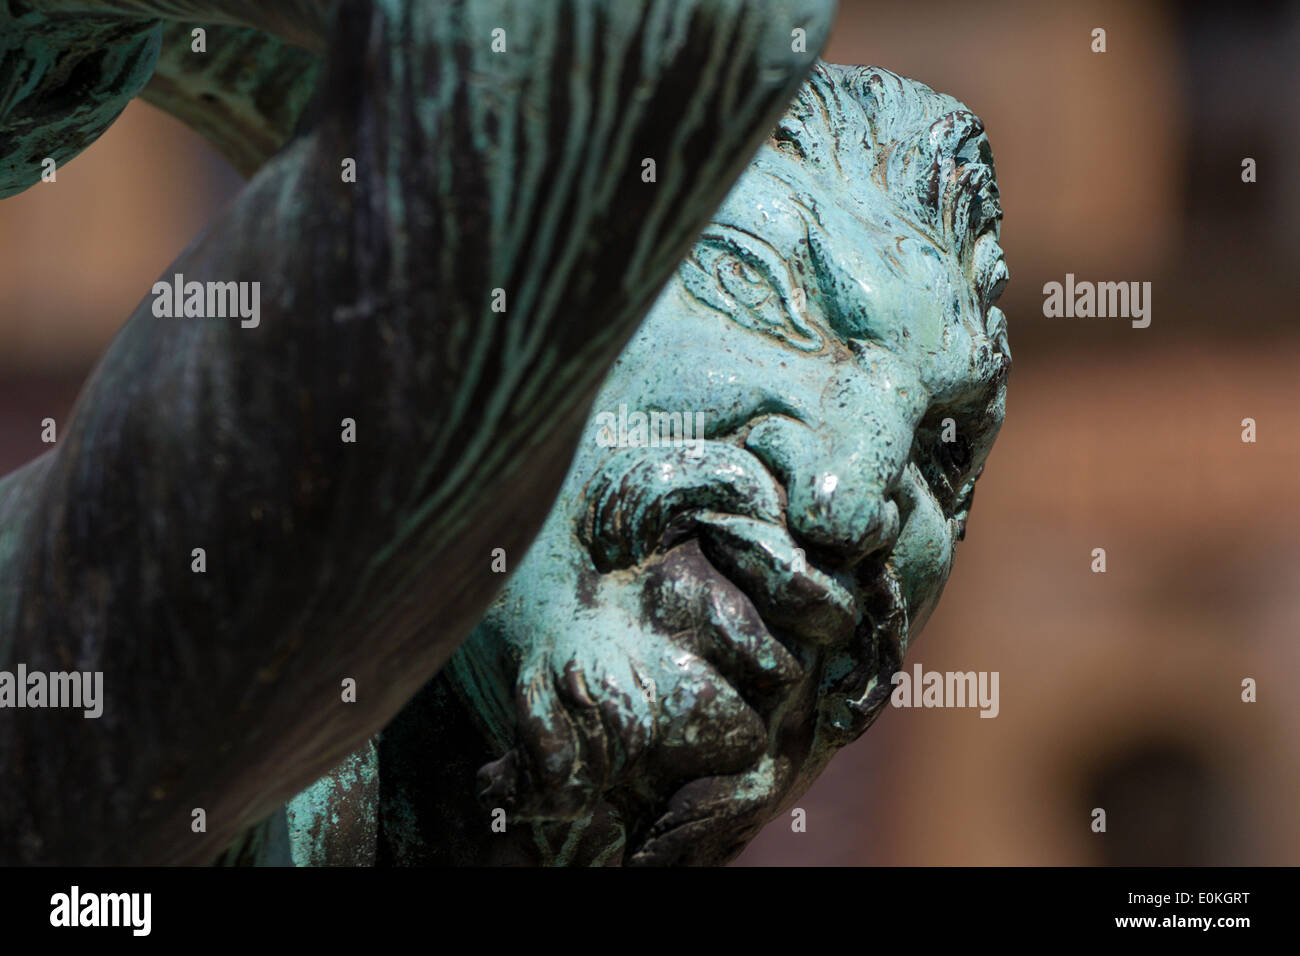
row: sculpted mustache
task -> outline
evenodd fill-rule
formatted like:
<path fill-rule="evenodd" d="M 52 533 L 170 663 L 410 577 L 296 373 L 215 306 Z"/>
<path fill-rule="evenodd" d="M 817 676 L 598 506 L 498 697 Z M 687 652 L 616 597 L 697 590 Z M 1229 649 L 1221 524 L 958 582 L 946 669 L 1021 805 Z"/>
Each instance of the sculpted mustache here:
<path fill-rule="evenodd" d="M 658 551 L 667 550 L 688 537 L 697 537 L 709 562 L 744 591 L 767 622 L 813 643 L 844 647 L 850 641 L 858 615 L 852 590 L 806 560 L 785 526 L 781 486 L 759 460 L 743 449 L 717 441 L 705 443 L 704 454 L 693 457 L 680 448 L 625 449 L 611 458 L 587 486 L 588 506 L 578 533 L 602 574 L 633 566 Z"/>
<path fill-rule="evenodd" d="M 684 518 L 701 511 L 720 512 L 783 526 L 781 488 L 765 467 L 750 453 L 725 442 L 705 441 L 702 454 L 692 455 L 683 447 L 625 448 L 611 456 L 583 490 L 588 505 L 577 532 L 598 570 L 605 573 L 635 565 L 659 549 L 682 528 Z"/>

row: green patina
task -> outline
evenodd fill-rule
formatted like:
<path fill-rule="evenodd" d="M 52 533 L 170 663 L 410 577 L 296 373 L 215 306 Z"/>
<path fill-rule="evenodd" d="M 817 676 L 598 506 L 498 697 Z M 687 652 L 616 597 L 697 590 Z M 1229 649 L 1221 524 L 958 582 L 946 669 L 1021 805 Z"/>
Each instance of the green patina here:
<path fill-rule="evenodd" d="M 439 677 L 392 723 L 380 743 L 379 841 L 401 847 L 387 862 L 526 862 L 550 865 L 724 861 L 801 794 L 835 751 L 861 734 L 882 710 L 904 654 L 937 603 L 967 519 L 973 488 L 1002 421 L 1010 356 L 1004 316 L 995 304 L 1008 275 L 998 244 L 1000 209 L 989 147 L 979 120 L 957 101 L 882 69 L 821 65 L 680 266 L 598 394 L 561 494 L 532 548 L 485 619 Z M 680 442 L 655 443 L 643 432 L 605 442 L 620 410 L 703 412 L 707 426 L 698 459 Z M 313 843 L 313 863 L 347 855 L 352 834 Z M 492 825 L 492 810 L 509 812 L 506 831 Z"/>
<path fill-rule="evenodd" d="M 684 484 L 668 492 L 690 515 L 612 494 L 608 511 L 568 521 L 524 562 L 581 438 L 573 482 L 629 461 L 590 454 L 582 419 L 607 370 L 810 69 L 830 27 L 831 0 L 469 0 L 330 3 L 325 0 L 13 0 L 0 15 L 1 196 L 39 181 L 44 155 L 61 164 L 96 138 L 135 91 L 193 125 L 252 181 L 166 271 L 200 280 L 258 282 L 265 291 L 258 328 L 161 318 L 144 298 L 93 373 L 55 449 L 6 480 L 0 515 L 0 652 L 30 662 L 69 660 L 105 669 L 110 718 L 77 732 L 24 713 L 0 731 L 0 862 L 205 862 L 419 697 L 433 722 L 396 725 L 374 741 L 377 775 L 347 770 L 333 788 L 318 789 L 292 831 L 319 862 L 412 862 L 433 851 L 473 859 L 484 849 L 471 790 L 480 767 L 512 820 L 501 860 L 577 863 L 671 856 L 646 844 L 670 788 L 712 769 L 748 773 L 736 753 L 775 740 L 765 720 L 812 727 L 815 715 L 777 693 L 756 712 L 738 702 L 799 678 L 797 655 L 757 630 L 721 653 L 741 669 L 723 680 L 679 645 L 709 631 L 683 607 L 707 594 L 703 547 L 719 547 L 755 575 L 754 555 L 789 551 L 786 492 L 740 438 L 752 409 L 721 393 L 710 397 L 709 466 L 662 462 Z M 446 682 L 422 690 L 491 605 L 504 580 L 471 557 L 501 547 L 512 557 L 529 610 L 485 648 L 471 693 Z M 611 378 L 660 408 L 705 401 L 701 378 L 721 370 L 677 345 L 654 361 L 654 382 L 683 385 L 682 395 L 641 396 L 645 368 Z M 807 590 L 829 587 L 837 570 L 812 569 L 769 579 L 784 596 L 763 614 L 850 628 L 850 607 L 809 608 Z M 729 317 L 686 302 L 689 319 L 668 326 L 716 345 L 763 331 L 771 316 Z M 288 860 L 289 814 L 282 811 L 232 845 L 225 861 Z M 751 781 L 710 790 L 707 801 L 754 804 L 782 786 L 780 760 L 757 760 Z M 207 22 L 208 52 L 190 56 L 188 26 Z M 343 417 L 360 419 L 361 444 L 339 442 Z M 340 674 L 362 689 L 353 701 L 338 700 Z M 509 57 L 489 46 L 499 24 L 509 34 Z M 209 551 L 201 576 L 188 563 L 198 541 Z M 564 488 L 560 507 L 582 510 L 580 489 Z M 191 830 L 189 812 L 205 806 L 209 830 Z M 489 309 L 497 287 L 509 290 L 508 312 Z M 641 179 L 644 157 L 658 158 L 658 179 Z M 743 270 L 723 291 L 750 296 Z M 355 182 L 339 177 L 344 157 L 358 160 Z M 513 843 L 515 832 L 536 828 L 542 842 Z M 764 399 L 769 413 L 796 413 L 793 404 Z M 33 756 L 59 752 L 57 772 Z M 552 586 L 571 588 L 545 607 Z"/>
<path fill-rule="evenodd" d="M 151 78 L 160 48 L 163 27 L 160 22 L 77 15 L 48 15 L 17 0 L 0 5 L 0 125 L 0 199 L 19 193 L 42 179 L 47 157 L 60 167 L 84 150 L 107 129 Z"/>

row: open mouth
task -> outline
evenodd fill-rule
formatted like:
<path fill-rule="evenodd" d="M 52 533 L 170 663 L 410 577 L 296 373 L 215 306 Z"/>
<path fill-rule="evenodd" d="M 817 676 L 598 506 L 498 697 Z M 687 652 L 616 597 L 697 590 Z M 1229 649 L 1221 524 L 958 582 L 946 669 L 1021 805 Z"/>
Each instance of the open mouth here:
<path fill-rule="evenodd" d="M 815 753 L 843 746 L 863 733 L 883 710 L 892 689 L 891 676 L 899 669 L 908 623 L 907 605 L 892 560 L 885 558 L 836 575 L 812 565 L 783 567 L 793 547 L 785 527 L 718 511 L 682 515 L 676 524 L 683 537 L 678 544 L 703 560 L 686 564 L 697 578 L 726 580 L 747 601 L 766 632 L 801 664 L 803 675 L 793 685 L 737 687 L 768 723 L 766 750 L 753 770 L 688 781 L 665 802 L 642 803 L 642 813 L 630 813 L 625 859 L 641 863 L 686 863 L 704 842 L 734 840 L 736 853 L 757 831 Z M 720 625 L 728 631 L 744 632 L 749 615 L 742 611 Z"/>
<path fill-rule="evenodd" d="M 891 675 L 899 668 L 908 626 L 908 609 L 891 555 L 880 553 L 848 569 L 830 570 L 799 546 L 786 527 L 782 486 L 755 456 L 725 440 L 706 441 L 703 455 L 693 459 L 672 455 L 661 456 L 649 465 L 645 456 L 634 456 L 629 468 L 619 468 L 614 461 L 588 489 L 589 513 L 582 532 L 602 571 L 626 567 L 694 540 L 709 565 L 700 573 L 720 576 L 741 591 L 767 630 L 818 682 L 816 693 L 826 732 L 851 740 L 865 730 L 889 698 Z"/>
<path fill-rule="evenodd" d="M 781 646 L 798 665 L 785 679 L 751 668 L 726 668 L 726 678 L 767 721 L 769 735 L 760 771 L 688 781 L 671 798 L 621 794 L 617 797 L 629 826 L 627 857 L 677 861 L 688 859 L 701 834 L 730 833 L 761 824 L 817 746 L 838 747 L 862 734 L 889 701 L 892 675 L 899 669 L 908 626 L 908 606 L 891 554 L 881 552 L 855 565 L 835 565 L 834 556 L 802 549 L 787 528 L 783 486 L 755 456 L 727 441 L 706 441 L 703 455 L 691 460 L 667 450 L 650 456 L 640 450 L 608 463 L 586 488 L 587 511 L 578 531 L 599 569 L 607 574 L 640 565 L 664 576 L 648 597 L 661 613 L 679 594 L 699 591 L 674 585 L 688 575 L 707 592 L 733 596 L 710 606 L 727 608 L 724 616 L 694 630 L 735 647 L 755 647 L 754 628 Z M 678 628 L 690 626 L 681 614 L 668 614 Z"/>
<path fill-rule="evenodd" d="M 834 573 L 816 566 L 806 559 L 795 562 L 789 552 L 795 548 L 785 528 L 738 516 L 705 512 L 694 517 L 702 551 L 716 570 L 738 587 L 749 599 L 772 635 L 803 661 L 812 656 L 819 662 L 820 684 L 817 694 L 827 730 L 845 742 L 856 738 L 870 725 L 889 698 L 892 674 L 899 668 L 908 627 L 907 603 L 890 555 L 863 562 L 850 571 Z"/>

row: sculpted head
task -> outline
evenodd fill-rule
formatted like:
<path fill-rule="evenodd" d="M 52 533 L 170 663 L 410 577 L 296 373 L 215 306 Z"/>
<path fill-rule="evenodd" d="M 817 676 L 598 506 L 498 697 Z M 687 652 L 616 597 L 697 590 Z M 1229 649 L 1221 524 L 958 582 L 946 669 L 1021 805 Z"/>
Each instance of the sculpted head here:
<path fill-rule="evenodd" d="M 989 145 L 978 118 L 954 100 L 882 69 L 820 65 L 663 293 L 600 392 L 562 492 L 542 532 L 469 642 L 381 738 L 378 750 L 389 853 L 396 862 L 441 858 L 586 863 L 720 862 L 734 855 L 770 819 L 789 808 L 834 752 L 864 731 L 889 699 L 892 675 L 937 603 L 965 527 L 974 485 L 1002 421 L 1009 356 L 1004 317 L 995 304 L 1008 276 L 998 241 L 1000 210 Z M 449 819 L 472 815 L 450 857 L 430 845 L 448 840 Z M 492 808 L 504 809 L 508 835 L 491 832 Z"/>

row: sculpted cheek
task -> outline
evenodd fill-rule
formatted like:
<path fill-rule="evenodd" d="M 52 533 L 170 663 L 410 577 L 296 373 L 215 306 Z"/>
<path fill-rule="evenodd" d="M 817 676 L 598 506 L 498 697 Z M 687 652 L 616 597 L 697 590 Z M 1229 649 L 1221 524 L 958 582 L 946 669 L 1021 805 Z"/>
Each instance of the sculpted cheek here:
<path fill-rule="evenodd" d="M 954 542 L 951 526 L 915 465 L 909 464 L 903 476 L 900 496 L 904 502 L 907 516 L 893 552 L 893 560 L 908 605 L 910 626 L 907 638 L 909 644 L 920 633 L 938 601 L 952 565 Z"/>

